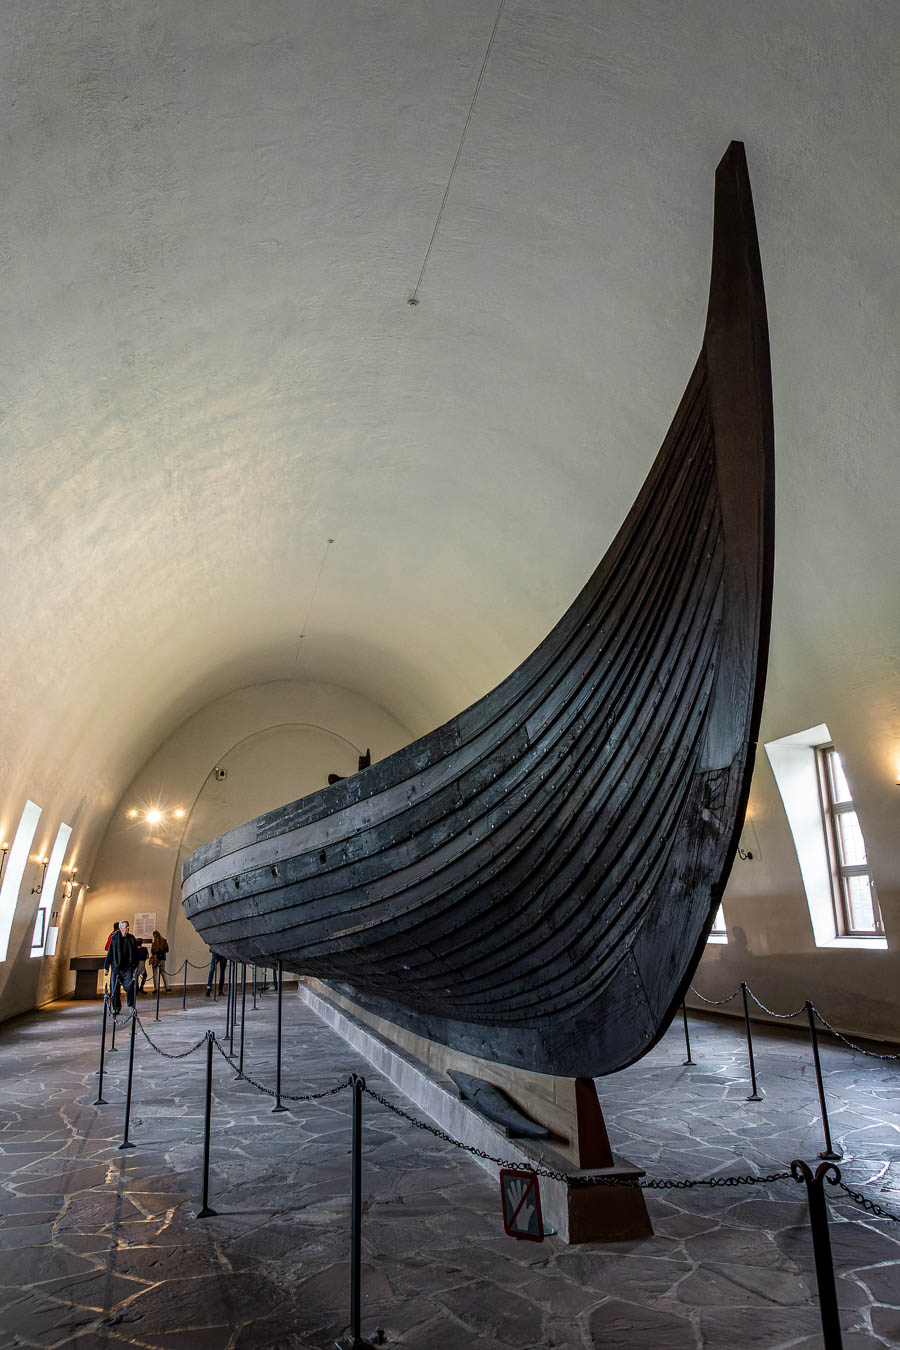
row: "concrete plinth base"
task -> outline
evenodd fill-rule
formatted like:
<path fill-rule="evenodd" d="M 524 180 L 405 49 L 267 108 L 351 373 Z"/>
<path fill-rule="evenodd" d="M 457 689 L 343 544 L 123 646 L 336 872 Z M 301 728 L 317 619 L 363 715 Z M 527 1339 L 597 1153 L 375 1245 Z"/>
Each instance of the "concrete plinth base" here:
<path fill-rule="evenodd" d="M 505 1136 L 497 1127 L 453 1093 L 450 1084 L 429 1067 L 397 1047 L 328 998 L 322 990 L 301 980 L 297 988 L 301 998 L 328 1024 L 385 1076 L 416 1106 L 454 1139 L 502 1159 L 510 1165 L 541 1166 L 576 1177 L 607 1176 L 627 1181 L 645 1175 L 641 1169 L 614 1155 L 612 1167 L 577 1169 L 548 1148 Z M 565 1243 L 627 1241 L 653 1236 L 642 1190 L 632 1186 L 581 1186 L 542 1177 L 540 1181 L 541 1205 L 546 1227 L 552 1227 Z M 496 1177 L 498 1165 L 475 1156 L 474 1160 Z M 501 1199 L 498 1191 L 498 1221 Z"/>

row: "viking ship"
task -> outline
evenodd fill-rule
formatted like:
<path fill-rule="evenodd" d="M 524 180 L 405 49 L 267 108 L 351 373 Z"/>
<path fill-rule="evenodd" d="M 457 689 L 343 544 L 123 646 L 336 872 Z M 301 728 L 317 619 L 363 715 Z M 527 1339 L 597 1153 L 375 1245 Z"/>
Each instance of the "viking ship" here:
<path fill-rule="evenodd" d="M 470 1054 L 537 1072 L 596 1078 L 641 1057 L 669 1026 L 703 950 L 736 852 L 750 786 L 763 695 L 773 574 L 774 448 L 768 334 L 758 245 L 744 146 L 732 143 L 717 169 L 709 308 L 700 353 L 663 446 L 625 522 L 583 591 L 544 641 L 504 682 L 442 727 L 347 779 L 233 829 L 194 852 L 183 866 L 183 904 L 190 921 L 216 952 L 242 962 L 264 963 L 323 980 L 359 1006 L 402 1027 Z"/>

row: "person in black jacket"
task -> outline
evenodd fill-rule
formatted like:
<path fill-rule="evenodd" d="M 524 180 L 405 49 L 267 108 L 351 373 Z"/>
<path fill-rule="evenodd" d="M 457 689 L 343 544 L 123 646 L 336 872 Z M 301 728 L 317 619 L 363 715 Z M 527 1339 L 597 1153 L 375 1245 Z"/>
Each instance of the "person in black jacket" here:
<path fill-rule="evenodd" d="M 128 1006 L 133 1008 L 135 1003 L 135 971 L 138 965 L 137 944 L 135 938 L 129 933 L 129 925 L 127 921 L 121 921 L 118 926 L 118 931 L 112 935 L 104 966 L 110 977 L 109 982 L 113 1013 L 118 1014 L 121 1010 L 121 1005 L 119 985 L 124 987 Z"/>

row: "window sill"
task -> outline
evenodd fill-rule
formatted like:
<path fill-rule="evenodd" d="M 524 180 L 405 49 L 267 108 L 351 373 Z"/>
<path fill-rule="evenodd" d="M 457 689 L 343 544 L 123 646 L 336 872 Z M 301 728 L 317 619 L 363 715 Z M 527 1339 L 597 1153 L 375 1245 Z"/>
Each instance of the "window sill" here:
<path fill-rule="evenodd" d="M 888 946 L 886 937 L 876 936 L 871 937 L 849 936 L 841 936 L 825 941 L 816 942 L 817 948 L 849 948 L 875 950 L 887 950 Z"/>

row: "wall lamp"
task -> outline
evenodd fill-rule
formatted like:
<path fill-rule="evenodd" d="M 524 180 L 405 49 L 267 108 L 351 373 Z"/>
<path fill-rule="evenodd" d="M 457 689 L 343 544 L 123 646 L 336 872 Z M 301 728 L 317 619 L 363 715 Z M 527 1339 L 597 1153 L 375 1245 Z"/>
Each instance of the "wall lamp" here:
<path fill-rule="evenodd" d="M 4 841 L 0 847 L 0 880 L 2 880 L 2 876 L 8 853 L 10 848 L 8 841 Z"/>
<path fill-rule="evenodd" d="M 32 888 L 31 893 L 39 895 L 42 893 L 43 885 L 49 860 L 49 858 L 45 855 L 38 860 L 42 865 L 42 869 L 40 881 L 37 886 Z"/>
<path fill-rule="evenodd" d="M 63 899 L 68 901 L 71 897 L 76 884 L 77 868 L 73 867 L 69 869 L 69 876 L 63 886 Z"/>

